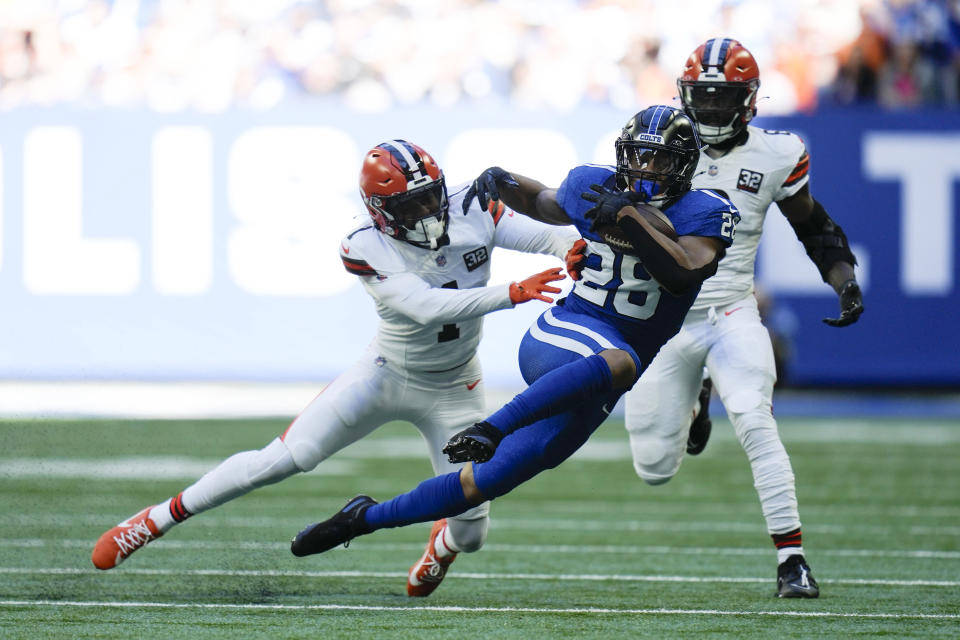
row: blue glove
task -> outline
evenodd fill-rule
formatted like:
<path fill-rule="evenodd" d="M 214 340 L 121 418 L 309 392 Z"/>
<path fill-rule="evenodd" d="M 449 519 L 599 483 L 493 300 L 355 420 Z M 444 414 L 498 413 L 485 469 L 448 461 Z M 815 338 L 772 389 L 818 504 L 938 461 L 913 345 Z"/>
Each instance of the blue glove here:
<path fill-rule="evenodd" d="M 594 184 L 589 187 L 593 193 L 587 192 L 580 195 L 582 199 L 595 203 L 595 206 L 584 213 L 584 219 L 593 220 L 590 229 L 591 233 L 601 226 L 617 224 L 617 213 L 626 206 L 634 206 L 643 200 L 639 194 L 632 192 L 626 192 L 608 188 L 598 184 Z"/>
<path fill-rule="evenodd" d="M 494 166 L 486 169 L 473 181 L 466 194 L 462 204 L 463 213 L 466 213 L 474 197 L 478 199 L 481 208 L 492 213 L 496 206 L 490 203 L 500 201 L 499 183 L 513 187 L 520 186 L 510 173 L 499 167 Z"/>

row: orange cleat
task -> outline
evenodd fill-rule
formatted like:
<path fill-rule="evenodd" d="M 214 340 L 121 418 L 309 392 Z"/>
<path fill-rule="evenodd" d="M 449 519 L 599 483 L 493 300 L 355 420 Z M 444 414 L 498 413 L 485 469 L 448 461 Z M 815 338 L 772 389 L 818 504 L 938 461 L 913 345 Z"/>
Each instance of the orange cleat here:
<path fill-rule="evenodd" d="M 435 546 L 436 539 L 445 528 L 447 523 L 446 518 L 434 522 L 426 549 L 422 557 L 411 568 L 408 573 L 407 594 L 411 597 L 427 597 L 437 588 L 444 578 L 448 568 L 456 558 L 457 553 L 441 559 L 436 557 Z"/>
<path fill-rule="evenodd" d="M 101 535 L 93 549 L 92 556 L 92 561 L 95 567 L 102 570 L 112 569 L 123 561 L 135 551 L 153 540 L 163 535 L 148 516 L 153 507 L 151 506 L 117 525 Z"/>

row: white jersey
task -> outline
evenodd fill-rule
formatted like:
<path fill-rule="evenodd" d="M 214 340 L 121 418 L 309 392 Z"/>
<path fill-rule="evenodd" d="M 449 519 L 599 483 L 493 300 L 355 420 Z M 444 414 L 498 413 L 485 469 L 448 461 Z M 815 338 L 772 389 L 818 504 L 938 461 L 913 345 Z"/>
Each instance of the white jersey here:
<path fill-rule="evenodd" d="M 711 306 L 718 307 L 740 300 L 753 292 L 756 255 L 766 213 L 771 204 L 795 194 L 808 180 L 809 158 L 802 140 L 792 132 L 774 131 L 748 126 L 749 136 L 745 143 L 734 148 L 722 157 L 715 159 L 703 152 L 700 157 L 697 174 L 693 180 L 693 188 L 711 189 L 724 192 L 740 212 L 741 219 L 737 227 L 734 241 L 719 264 L 717 273 L 704 282 L 691 310 L 701 310 Z"/>
<path fill-rule="evenodd" d="M 573 227 L 557 227 L 541 223 L 507 209 L 496 217 L 481 209 L 475 197 L 465 215 L 461 206 L 469 184 L 452 189 L 449 198 L 449 244 L 437 250 L 424 249 L 389 237 L 375 228 L 368 217 L 341 241 L 340 255 L 347 270 L 360 277 L 366 290 L 374 299 L 380 321 L 376 342 L 381 357 L 394 366 L 414 371 L 446 371 L 462 365 L 474 356 L 481 337 L 483 314 L 511 307 L 508 284 L 487 287 L 492 249 L 497 246 L 521 251 L 554 255 L 562 260 L 573 242 L 580 237 Z"/>

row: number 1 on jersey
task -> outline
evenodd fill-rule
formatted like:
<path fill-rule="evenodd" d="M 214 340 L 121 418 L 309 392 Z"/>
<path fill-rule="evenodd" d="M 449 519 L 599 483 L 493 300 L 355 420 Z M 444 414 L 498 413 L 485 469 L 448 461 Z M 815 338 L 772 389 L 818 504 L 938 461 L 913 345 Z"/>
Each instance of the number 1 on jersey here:
<path fill-rule="evenodd" d="M 460 338 L 460 331 L 458 325 L 450 323 L 452 324 L 444 324 L 438 334 L 437 342 L 440 343 L 451 341 Z M 455 280 L 446 283 L 442 285 L 442 288 L 453 289 L 458 289 L 457 283 Z"/>

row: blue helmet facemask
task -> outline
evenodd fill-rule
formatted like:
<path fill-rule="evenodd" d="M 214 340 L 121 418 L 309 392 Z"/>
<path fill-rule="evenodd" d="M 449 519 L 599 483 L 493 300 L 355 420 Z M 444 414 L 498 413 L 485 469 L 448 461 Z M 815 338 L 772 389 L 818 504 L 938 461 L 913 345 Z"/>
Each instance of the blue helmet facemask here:
<path fill-rule="evenodd" d="M 651 180 L 646 180 L 640 179 L 635 181 L 632 186 L 633 191 L 643 196 L 643 202 L 648 202 L 661 193 L 661 188 L 659 183 Z"/>

